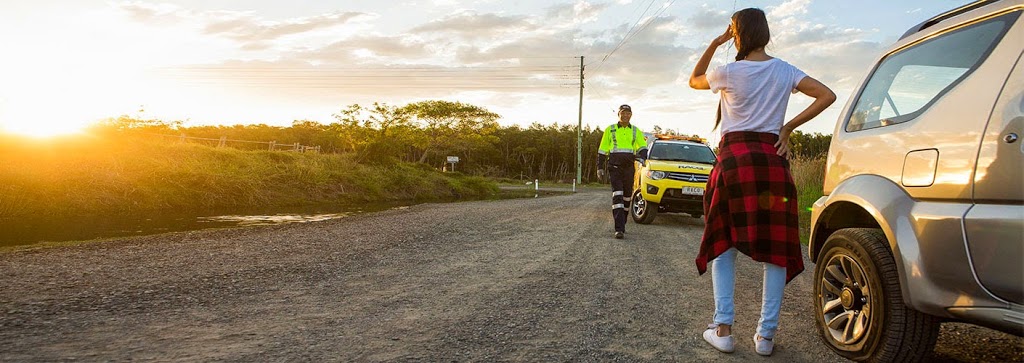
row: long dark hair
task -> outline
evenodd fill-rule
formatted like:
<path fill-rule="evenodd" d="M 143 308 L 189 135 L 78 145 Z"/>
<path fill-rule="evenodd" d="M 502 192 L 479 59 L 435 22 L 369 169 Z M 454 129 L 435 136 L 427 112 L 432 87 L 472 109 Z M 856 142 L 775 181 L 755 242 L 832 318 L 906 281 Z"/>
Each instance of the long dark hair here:
<path fill-rule="evenodd" d="M 770 39 L 770 30 L 764 13 L 761 9 L 753 8 L 748 8 L 736 12 L 732 15 L 733 29 L 735 36 L 738 50 L 734 61 L 739 61 L 744 59 L 754 50 L 765 47 L 768 43 Z M 720 101 L 716 116 L 716 121 L 713 130 L 718 128 L 722 119 L 721 110 L 721 99 Z"/>

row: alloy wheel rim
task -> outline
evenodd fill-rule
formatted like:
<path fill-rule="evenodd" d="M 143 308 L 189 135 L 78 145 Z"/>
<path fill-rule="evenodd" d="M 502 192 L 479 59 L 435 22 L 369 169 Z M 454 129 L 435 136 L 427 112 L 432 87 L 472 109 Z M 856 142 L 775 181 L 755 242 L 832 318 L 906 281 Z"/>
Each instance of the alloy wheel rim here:
<path fill-rule="evenodd" d="M 819 295 L 825 324 L 834 341 L 846 345 L 855 344 L 866 336 L 871 319 L 872 308 L 870 291 L 867 281 L 867 276 L 862 266 L 855 260 L 849 256 L 843 255 L 835 255 L 827 262 L 823 276 L 820 282 L 820 290 Z"/>
<path fill-rule="evenodd" d="M 643 216 L 643 214 L 646 208 L 646 202 L 643 198 L 639 198 L 639 195 L 635 196 L 634 197 L 633 208 L 634 214 L 638 216 Z"/>

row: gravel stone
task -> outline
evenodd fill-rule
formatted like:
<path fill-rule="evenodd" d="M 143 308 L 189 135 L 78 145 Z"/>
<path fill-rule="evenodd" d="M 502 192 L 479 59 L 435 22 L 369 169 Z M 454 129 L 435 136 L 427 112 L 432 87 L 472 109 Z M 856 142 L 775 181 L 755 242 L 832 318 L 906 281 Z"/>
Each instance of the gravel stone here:
<path fill-rule="evenodd" d="M 625 240 L 613 239 L 608 192 L 588 192 L 553 197 L 421 205 L 313 223 L 185 232 L 98 241 L 72 246 L 38 248 L 0 253 L 0 359 L 5 362 L 169 360 L 180 361 L 615 361 L 759 361 L 750 340 L 759 316 L 761 267 L 748 259 L 738 259 L 736 353 L 727 355 L 717 352 L 699 337 L 713 313 L 710 275 L 698 276 L 694 263 L 704 222 L 686 215 L 663 214 L 652 225 L 629 224 Z M 807 270 L 787 286 L 774 360 L 789 362 L 843 362 L 819 340 L 810 314 L 812 274 Z M 987 329 L 961 324 L 944 324 L 932 362 L 1024 361 L 1024 339 Z"/>

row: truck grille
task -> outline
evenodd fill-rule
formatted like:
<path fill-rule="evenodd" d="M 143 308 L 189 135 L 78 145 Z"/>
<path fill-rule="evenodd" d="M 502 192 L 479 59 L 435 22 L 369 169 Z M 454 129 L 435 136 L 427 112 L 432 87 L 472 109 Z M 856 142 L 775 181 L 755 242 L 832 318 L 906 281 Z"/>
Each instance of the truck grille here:
<path fill-rule="evenodd" d="M 708 175 L 680 172 L 670 172 L 666 174 L 668 179 L 687 182 L 704 183 L 708 182 Z"/>

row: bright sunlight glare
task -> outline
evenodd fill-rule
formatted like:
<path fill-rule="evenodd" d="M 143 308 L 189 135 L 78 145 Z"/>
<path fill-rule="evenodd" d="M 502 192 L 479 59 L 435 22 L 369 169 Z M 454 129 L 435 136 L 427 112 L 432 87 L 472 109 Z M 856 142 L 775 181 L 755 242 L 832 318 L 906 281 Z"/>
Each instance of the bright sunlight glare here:
<path fill-rule="evenodd" d="M 92 124 L 104 118 L 115 117 L 120 113 L 128 113 L 138 109 L 137 96 L 140 91 L 135 72 L 127 72 L 117 69 L 115 65 L 91 64 L 76 64 L 72 67 L 65 64 L 46 64 L 37 66 L 21 65 L 19 73 L 12 72 L 7 75 L 8 82 L 0 88 L 0 129 L 4 132 L 36 137 L 46 137 L 79 133 Z"/>
<path fill-rule="evenodd" d="M 124 33 L 108 29 L 110 22 L 78 23 L 85 21 L 71 15 L 34 23 L 24 23 L 19 26 L 35 30 L 10 40 L 13 51 L 0 60 L 0 132 L 37 137 L 47 137 L 80 133 L 86 128 L 100 120 L 138 111 L 145 97 L 154 97 L 141 74 L 147 66 L 137 61 L 144 54 L 136 47 L 126 46 L 123 37 L 113 36 Z M 67 29 L 76 29 L 75 24 L 91 30 L 84 32 L 71 32 Z M 94 14 L 102 19 L 114 16 L 100 10 Z"/>
<path fill-rule="evenodd" d="M 57 90 L 48 91 L 22 85 L 21 93 L 0 95 L 0 129 L 4 132 L 36 137 L 47 137 L 79 133 L 95 119 L 88 117 L 91 100 L 95 99 L 86 94 L 77 99 L 70 97 L 64 92 Z"/>

